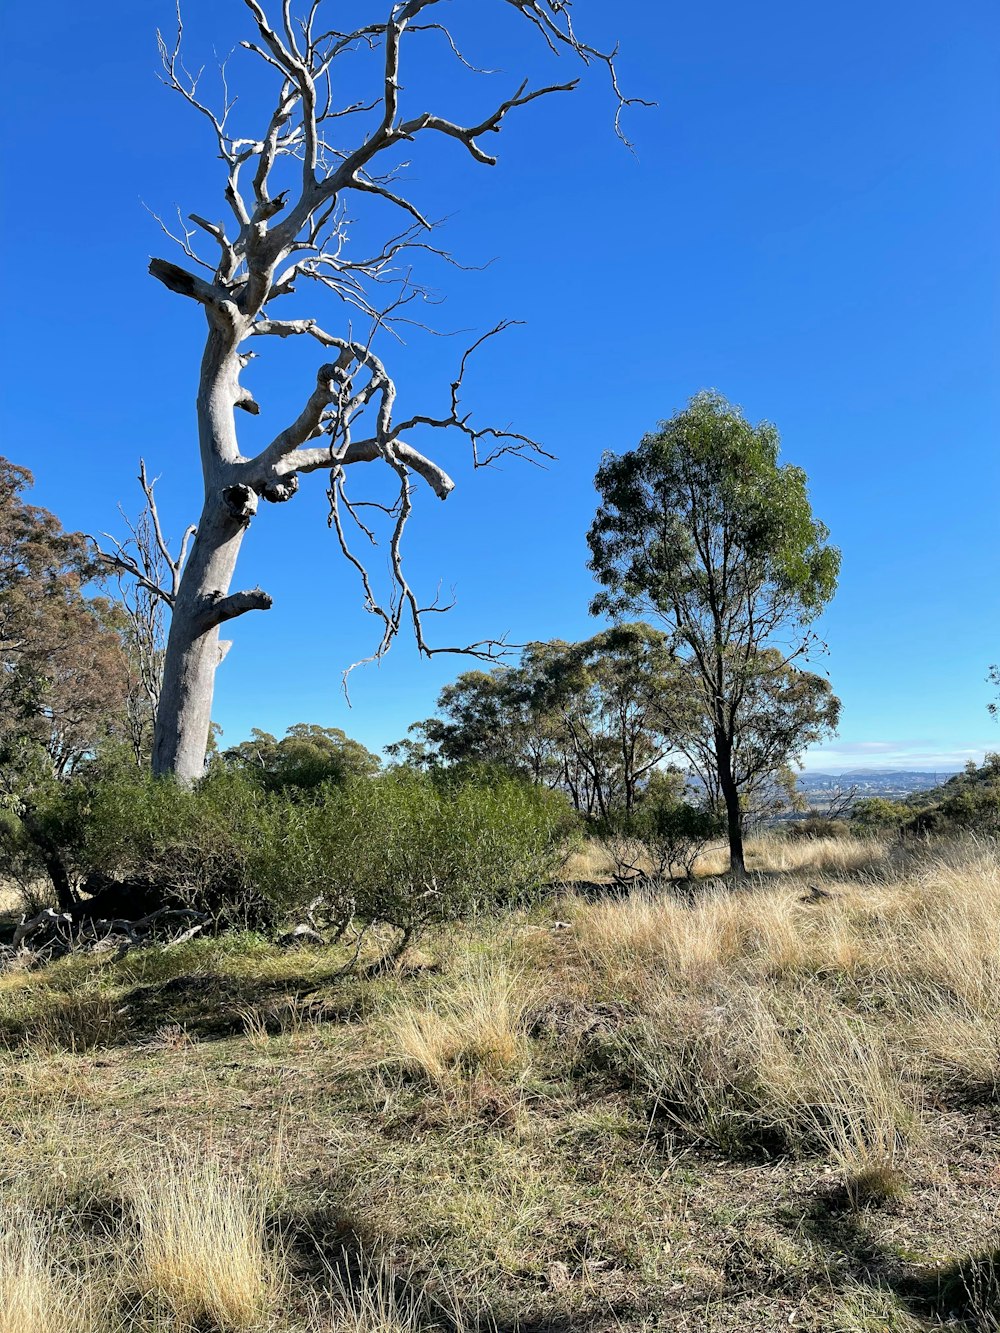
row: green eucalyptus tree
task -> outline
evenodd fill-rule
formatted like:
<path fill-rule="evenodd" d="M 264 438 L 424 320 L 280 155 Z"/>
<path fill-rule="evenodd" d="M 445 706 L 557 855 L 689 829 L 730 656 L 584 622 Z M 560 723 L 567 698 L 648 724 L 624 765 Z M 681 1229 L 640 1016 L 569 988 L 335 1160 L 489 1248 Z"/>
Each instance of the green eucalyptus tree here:
<path fill-rule="evenodd" d="M 753 785 L 780 774 L 805 746 L 836 725 L 838 706 L 825 679 L 795 668 L 819 642 L 808 627 L 835 592 L 840 555 L 828 542 L 828 529 L 813 517 L 802 469 L 778 462 L 780 436 L 771 423 L 752 424 L 719 394 L 710 390 L 696 395 L 686 408 L 623 455 L 606 454 L 595 479 L 601 502 L 589 533 L 590 566 L 603 588 L 591 605 L 594 614 L 653 616 L 663 625 L 686 673 L 699 724 L 677 737 L 694 765 L 705 772 L 726 811 L 732 870 L 739 879 L 745 875 L 743 840 L 744 799 Z"/>
<path fill-rule="evenodd" d="M 404 762 L 423 764 L 468 762 L 493 765 L 525 775 L 537 783 L 566 791 L 578 811 L 587 816 L 605 818 L 614 810 L 631 811 L 643 785 L 675 746 L 662 727 L 663 719 L 684 714 L 672 692 L 677 688 L 678 668 L 663 633 L 645 624 L 616 625 L 578 644 L 557 640 L 527 644 L 519 665 L 466 672 L 443 690 L 438 700 L 439 715 L 411 726 L 412 738 L 389 747 L 389 754 Z"/>

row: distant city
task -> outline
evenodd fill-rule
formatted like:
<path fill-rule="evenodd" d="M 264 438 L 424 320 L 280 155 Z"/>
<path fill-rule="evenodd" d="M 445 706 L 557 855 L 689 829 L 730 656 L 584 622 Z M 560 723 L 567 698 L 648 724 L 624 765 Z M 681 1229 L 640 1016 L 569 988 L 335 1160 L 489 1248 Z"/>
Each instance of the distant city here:
<path fill-rule="evenodd" d="M 862 769 L 845 772 L 838 775 L 814 772 L 801 773 L 798 777 L 799 788 L 807 796 L 826 796 L 854 789 L 858 795 L 877 795 L 889 798 L 905 796 L 915 792 L 930 790 L 939 786 L 959 770 L 946 768 L 939 771 L 888 769 L 884 770 Z"/>

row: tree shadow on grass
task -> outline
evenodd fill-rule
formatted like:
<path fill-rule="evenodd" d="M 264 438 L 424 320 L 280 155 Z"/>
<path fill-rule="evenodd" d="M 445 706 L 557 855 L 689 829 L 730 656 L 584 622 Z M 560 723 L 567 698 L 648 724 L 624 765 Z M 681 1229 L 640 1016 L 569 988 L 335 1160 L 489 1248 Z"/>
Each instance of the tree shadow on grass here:
<path fill-rule="evenodd" d="M 1000 1333 L 1000 1247 L 978 1253 L 956 1256 L 944 1263 L 922 1263 L 904 1259 L 880 1246 L 863 1226 L 868 1209 L 853 1207 L 842 1190 L 821 1194 L 803 1219 L 806 1233 L 826 1250 L 833 1261 L 831 1269 L 862 1285 L 893 1293 L 914 1316 L 968 1329 L 972 1333 Z"/>
<path fill-rule="evenodd" d="M 510 1276 L 508 1297 L 499 1305 L 488 1300 L 465 1275 L 427 1266 L 425 1246 L 411 1264 L 405 1238 L 385 1233 L 349 1202 L 355 1192 L 351 1173 L 347 1170 L 324 1179 L 322 1201 L 299 1206 L 273 1218 L 271 1223 L 297 1286 L 314 1294 L 320 1301 L 365 1303 L 366 1293 L 378 1288 L 378 1298 L 390 1305 L 395 1300 L 401 1312 L 417 1312 L 414 1320 L 399 1318 L 398 1327 L 449 1333 L 620 1333 L 633 1320 L 645 1328 L 649 1317 L 662 1313 L 662 1302 L 654 1296 L 574 1296 L 571 1308 L 555 1309 L 557 1299 L 537 1275 Z"/>
<path fill-rule="evenodd" d="M 255 1028 L 272 1036 L 307 1024 L 358 1022 L 363 1015 L 363 999 L 357 987 L 345 988 L 341 994 L 321 995 L 329 980 L 308 975 L 263 979 L 198 971 L 178 974 L 162 981 L 136 984 L 123 993 L 83 984 L 54 992 L 27 993 L 23 1005 L 0 1015 L 0 1044 L 14 1050 L 39 1044 L 51 1048 L 80 1051 L 101 1047 L 124 1047 L 144 1044 L 166 1029 L 181 1029 L 200 1041 L 225 1039 L 247 1034 L 251 1020 Z"/>

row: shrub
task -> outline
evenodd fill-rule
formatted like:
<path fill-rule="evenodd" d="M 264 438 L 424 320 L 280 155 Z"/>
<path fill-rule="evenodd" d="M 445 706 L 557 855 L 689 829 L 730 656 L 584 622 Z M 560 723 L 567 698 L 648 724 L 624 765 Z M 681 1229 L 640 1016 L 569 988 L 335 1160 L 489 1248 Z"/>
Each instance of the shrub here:
<path fill-rule="evenodd" d="M 381 922 L 399 928 L 406 938 L 428 925 L 455 920 L 522 899 L 554 874 L 575 821 L 566 798 L 508 774 L 491 772 L 422 772 L 398 767 L 374 778 L 352 780 L 329 792 L 326 802 L 308 815 L 315 877 L 306 891 L 332 890 L 335 901 L 352 904 L 354 914 L 367 923 Z"/>
<path fill-rule="evenodd" d="M 686 879 L 692 878 L 695 861 L 711 840 L 722 835 L 724 826 L 720 817 L 707 808 L 678 800 L 650 797 L 640 801 L 632 812 L 616 812 L 599 825 L 599 839 L 615 864 L 616 878 L 623 882 L 636 878 L 665 878 L 673 868 L 682 870 Z"/>
<path fill-rule="evenodd" d="M 287 852 L 288 803 L 265 792 L 239 773 L 220 771 L 205 779 L 195 790 L 184 789 L 170 779 L 133 774 L 112 777 L 94 784 L 90 792 L 80 855 L 89 872 L 85 887 L 110 891 L 113 898 L 118 882 L 122 882 L 123 914 L 136 914 L 165 902 L 177 902 L 209 913 L 226 924 L 273 925 L 283 905 L 277 869 Z"/>
<path fill-rule="evenodd" d="M 784 833 L 790 838 L 811 840 L 844 838 L 851 836 L 853 831 L 850 824 L 843 819 L 810 812 L 804 817 L 790 820 L 783 825 Z"/>
<path fill-rule="evenodd" d="M 429 923 L 447 921 L 518 899 L 553 875 L 575 819 L 565 798 L 507 774 L 476 772 L 423 773 L 400 769 L 372 777 L 357 776 L 319 788 L 307 802 L 297 793 L 268 791 L 244 773 L 220 767 L 191 791 L 168 779 L 121 773 L 78 785 L 53 805 L 49 819 L 55 841 L 70 849 L 87 893 L 97 893 L 100 915 L 137 916 L 164 903 L 176 903 L 210 913 L 220 924 L 270 928 L 281 918 L 321 897 L 333 925 L 344 928 L 352 918 L 399 927 L 407 937 Z"/>
<path fill-rule="evenodd" d="M 682 802 L 668 804 L 642 802 L 635 813 L 638 829 L 649 851 L 655 875 L 663 877 L 673 867 L 683 868 L 686 878 L 691 878 L 695 861 L 708 843 L 723 834 L 724 824 L 719 816 L 707 808 Z"/>
<path fill-rule="evenodd" d="M 380 769 L 378 758 L 339 729 L 300 723 L 290 727 L 282 741 L 256 728 L 252 730 L 251 739 L 223 752 L 220 762 L 241 773 L 266 790 L 287 793 L 313 793 L 324 785 L 339 783 L 352 776 L 370 776 Z"/>
<path fill-rule="evenodd" d="M 1000 834 L 1000 777 L 982 785 L 964 785 L 942 802 L 940 813 L 947 826 L 954 829 L 987 835 Z"/>
<path fill-rule="evenodd" d="M 913 813 L 911 808 L 905 804 L 876 796 L 861 799 L 855 803 L 851 817 L 855 826 L 866 832 L 884 831 L 896 827 L 900 827 Z"/>

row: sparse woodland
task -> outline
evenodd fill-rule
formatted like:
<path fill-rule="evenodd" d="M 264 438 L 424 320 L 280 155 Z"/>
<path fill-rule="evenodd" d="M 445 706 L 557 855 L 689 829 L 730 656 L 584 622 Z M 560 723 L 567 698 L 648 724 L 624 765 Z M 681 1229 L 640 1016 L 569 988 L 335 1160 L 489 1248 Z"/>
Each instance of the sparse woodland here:
<path fill-rule="evenodd" d="M 444 409 L 398 404 L 382 344 L 417 290 L 408 265 L 442 253 L 421 205 L 404 192 L 400 152 L 442 135 L 475 167 L 494 164 L 493 136 L 538 98 L 571 94 L 579 76 L 606 79 L 614 127 L 637 100 L 619 85 L 615 51 L 589 46 L 564 0 L 502 0 L 545 59 L 561 56 L 560 83 L 524 83 L 472 125 L 408 103 L 403 63 L 431 36 L 469 70 L 437 0 L 406 0 L 348 30 L 341 6 L 234 3 L 244 53 L 274 85 L 255 131 L 244 133 L 229 90 L 217 107 L 185 63 L 183 22 L 160 42 L 164 82 L 205 123 L 220 164 L 225 223 L 192 215 L 174 260 L 154 259 L 149 270 L 207 326 L 196 421 L 202 515 L 174 545 L 162 528 L 154 481 L 140 464 L 142 512 L 100 545 L 32 503 L 29 470 L 0 462 L 0 1333 L 746 1333 L 784 1327 L 822 1333 L 1000 1333 L 1000 753 L 905 801 L 838 793 L 824 809 L 806 809 L 795 780 L 803 753 L 835 732 L 842 707 L 824 670 L 819 618 L 835 593 L 842 559 L 775 427 L 704 389 L 638 441 L 609 441 L 588 536 L 597 623 L 588 638 L 455 646 L 456 674 L 429 715 L 377 755 L 339 728 L 304 722 L 226 745 L 210 721 L 222 626 L 271 603 L 262 589 L 231 591 L 240 547 L 262 504 L 292 502 L 301 478 L 323 474 L 333 539 L 377 624 L 376 659 L 408 625 L 425 655 L 427 607 L 410 585 L 402 547 L 419 486 L 445 500 L 455 483 L 418 441 L 457 437 L 480 464 L 542 449 L 527 436 L 476 424 L 461 399 L 468 357 L 488 354 L 492 330 L 461 355 Z M 318 342 L 325 358 L 297 416 L 254 458 L 240 453 L 236 411 L 261 411 L 246 385 L 250 347 L 292 337 Z M 402 222 L 354 254 L 344 211 L 362 196 Z M 386 528 L 388 588 L 355 553 L 372 508 Z M 356 464 L 382 464 L 399 490 L 389 507 L 355 499 Z M 356 60 L 372 79 L 372 99 L 338 106 L 334 71 Z M 294 314 L 302 290 L 325 299 L 331 319 Z"/>

